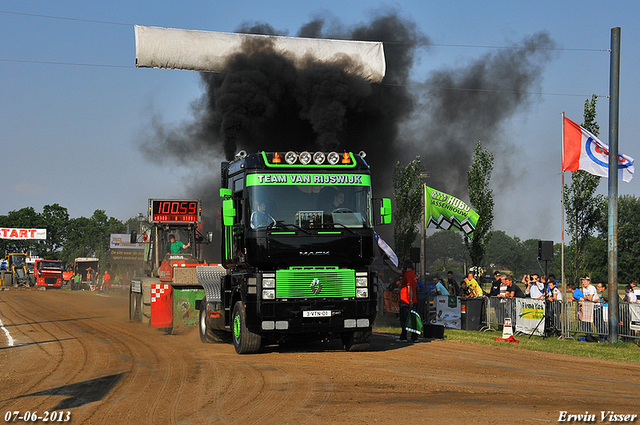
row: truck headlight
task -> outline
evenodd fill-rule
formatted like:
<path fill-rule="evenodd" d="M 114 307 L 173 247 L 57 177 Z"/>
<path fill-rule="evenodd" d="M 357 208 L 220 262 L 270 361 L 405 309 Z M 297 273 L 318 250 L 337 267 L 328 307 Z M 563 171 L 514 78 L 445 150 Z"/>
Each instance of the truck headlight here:
<path fill-rule="evenodd" d="M 356 289 L 356 298 L 367 298 L 368 296 L 368 288 L 365 288 L 359 287 L 357 288 Z"/>
<path fill-rule="evenodd" d="M 263 289 L 262 292 L 262 299 L 268 300 L 272 300 L 275 299 L 275 289 Z"/>
<path fill-rule="evenodd" d="M 356 287 L 367 287 L 368 281 L 367 277 L 356 277 L 355 283 L 356 285 Z"/>
<path fill-rule="evenodd" d="M 275 288 L 275 278 L 263 278 L 262 283 L 262 287 L 265 288 Z"/>

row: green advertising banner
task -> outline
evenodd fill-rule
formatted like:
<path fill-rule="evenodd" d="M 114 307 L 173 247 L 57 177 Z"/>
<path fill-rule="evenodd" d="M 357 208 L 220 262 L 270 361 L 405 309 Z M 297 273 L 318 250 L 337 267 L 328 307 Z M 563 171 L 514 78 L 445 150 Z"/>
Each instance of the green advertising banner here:
<path fill-rule="evenodd" d="M 427 228 L 438 228 L 448 230 L 452 228 L 463 231 L 468 237 L 472 234 L 478 221 L 479 215 L 474 211 L 464 202 L 452 196 L 429 187 L 425 185 L 425 216 Z"/>

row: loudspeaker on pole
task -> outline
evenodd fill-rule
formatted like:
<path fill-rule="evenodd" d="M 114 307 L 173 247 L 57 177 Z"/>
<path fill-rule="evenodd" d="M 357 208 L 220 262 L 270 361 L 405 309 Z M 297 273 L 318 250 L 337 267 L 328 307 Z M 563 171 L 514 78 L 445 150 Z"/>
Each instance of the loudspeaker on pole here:
<path fill-rule="evenodd" d="M 554 253 L 553 250 L 553 241 L 544 241 L 540 240 L 538 246 L 538 259 L 542 261 L 553 261 L 553 257 Z"/>

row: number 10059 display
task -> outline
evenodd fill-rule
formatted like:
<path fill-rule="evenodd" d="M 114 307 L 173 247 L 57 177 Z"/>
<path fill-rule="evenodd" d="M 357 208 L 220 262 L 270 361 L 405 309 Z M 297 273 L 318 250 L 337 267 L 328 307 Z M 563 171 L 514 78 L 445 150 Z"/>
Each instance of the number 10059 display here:
<path fill-rule="evenodd" d="M 153 222 L 200 222 L 200 200 L 150 200 L 150 220 Z"/>

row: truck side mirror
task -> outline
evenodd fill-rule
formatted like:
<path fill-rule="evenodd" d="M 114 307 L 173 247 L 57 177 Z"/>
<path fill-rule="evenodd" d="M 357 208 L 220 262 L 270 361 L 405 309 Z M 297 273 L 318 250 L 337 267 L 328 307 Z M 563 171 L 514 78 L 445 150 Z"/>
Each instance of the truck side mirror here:
<path fill-rule="evenodd" d="M 234 220 L 236 215 L 236 210 L 233 204 L 233 199 L 226 199 L 222 202 L 223 216 L 223 222 L 224 226 L 231 226 L 234 224 Z"/>
<path fill-rule="evenodd" d="M 207 239 L 209 243 L 212 243 L 213 242 L 214 234 L 213 232 L 208 232 L 207 235 Z"/>
<path fill-rule="evenodd" d="M 132 244 L 137 243 L 137 231 L 133 230 L 131 233 L 130 238 L 130 243 Z"/>
<path fill-rule="evenodd" d="M 381 224 L 390 224 L 392 216 L 391 201 L 389 198 L 383 198 L 382 200 L 382 204 L 380 210 Z"/>

